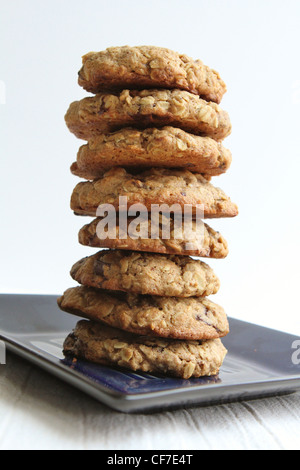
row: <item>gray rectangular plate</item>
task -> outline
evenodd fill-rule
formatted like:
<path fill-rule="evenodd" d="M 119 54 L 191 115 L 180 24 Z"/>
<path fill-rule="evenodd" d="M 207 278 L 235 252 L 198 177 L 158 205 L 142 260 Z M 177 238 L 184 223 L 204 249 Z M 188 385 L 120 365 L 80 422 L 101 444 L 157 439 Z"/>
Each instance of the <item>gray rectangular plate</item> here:
<path fill-rule="evenodd" d="M 71 332 L 78 320 L 70 315 L 64 314 L 58 309 L 55 296 L 11 295 L 2 294 L 0 298 L 0 339 L 4 341 L 8 349 L 46 370 L 112 408 L 124 412 L 134 412 L 194 405 L 207 405 L 294 392 L 300 389 L 300 365 L 293 364 L 292 357 L 294 351 L 291 345 L 300 338 L 290 335 L 233 319 L 230 319 L 231 333 L 223 341 L 229 353 L 218 377 L 184 380 L 152 376 L 148 374 L 138 374 L 125 370 L 100 366 L 79 360 L 76 365 L 64 358 L 62 352 L 62 344 L 67 335 Z"/>

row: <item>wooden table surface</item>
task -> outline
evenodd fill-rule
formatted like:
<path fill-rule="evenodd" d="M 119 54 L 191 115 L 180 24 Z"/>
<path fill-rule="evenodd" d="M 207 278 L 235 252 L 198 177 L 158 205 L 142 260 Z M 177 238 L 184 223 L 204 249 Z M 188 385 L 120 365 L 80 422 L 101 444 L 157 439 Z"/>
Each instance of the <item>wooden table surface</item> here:
<path fill-rule="evenodd" d="M 0 366 L 0 450 L 25 449 L 42 450 L 70 449 L 85 450 L 96 449 L 117 450 L 132 449 L 159 450 L 268 449 L 300 450 L 300 394 L 201 408 L 193 408 L 150 414 L 142 414 L 128 415 L 113 411 L 80 392 L 13 354 L 8 353 L 7 364 Z"/>

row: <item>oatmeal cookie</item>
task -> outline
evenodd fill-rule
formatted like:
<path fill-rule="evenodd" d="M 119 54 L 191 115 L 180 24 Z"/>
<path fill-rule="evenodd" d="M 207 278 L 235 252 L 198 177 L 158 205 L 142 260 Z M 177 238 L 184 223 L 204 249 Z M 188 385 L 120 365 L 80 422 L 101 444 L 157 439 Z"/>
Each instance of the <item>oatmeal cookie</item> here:
<path fill-rule="evenodd" d="M 121 293 L 112 293 L 102 290 L 81 286 L 67 290 L 62 297 L 58 299 L 58 304 L 61 310 L 87 319 L 104 323 L 109 326 L 139 335 L 188 340 L 203 340 L 214 339 L 226 336 L 229 332 L 228 320 L 223 308 L 205 298 L 197 297 L 181 298 L 152 296 Z"/>
<path fill-rule="evenodd" d="M 71 209 L 78 215 L 96 216 L 98 207 L 105 204 L 110 204 L 120 211 L 119 197 L 126 197 L 128 208 L 136 204 L 142 204 L 149 212 L 153 205 L 163 205 L 174 206 L 175 212 L 182 212 L 187 205 L 191 206 L 195 216 L 197 205 L 203 205 L 204 218 L 236 217 L 239 209 L 221 189 L 213 186 L 201 174 L 193 174 L 186 170 L 153 169 L 144 172 L 139 175 L 132 175 L 122 168 L 114 168 L 108 172 L 100 179 L 90 182 L 81 182 L 75 187 L 71 199 Z"/>
<path fill-rule="evenodd" d="M 217 375 L 226 356 L 227 352 L 220 339 L 204 341 L 184 341 L 138 336 L 94 322 L 82 320 L 77 325 L 75 329 L 67 338 L 64 343 L 64 356 L 73 357 L 108 366 L 116 366 L 132 370 L 168 376 L 173 376 L 188 379 L 192 377 L 211 376 Z"/>
<path fill-rule="evenodd" d="M 90 180 L 101 178 L 105 172 L 114 167 L 124 167 L 129 170 L 141 170 L 146 167 L 167 168 L 183 168 L 196 173 L 204 174 L 206 178 L 225 173 L 231 165 L 232 157 L 231 152 L 220 143 L 208 137 L 195 136 L 180 129 L 171 127 L 165 127 L 161 129 L 153 128 L 142 130 L 130 128 L 120 130 L 113 133 L 102 134 L 90 140 L 87 145 L 83 145 L 79 150 L 76 162 L 71 166 L 71 171 L 74 175 Z"/>
<path fill-rule="evenodd" d="M 79 85 L 89 92 L 96 93 L 103 90 L 131 88 L 174 88 L 186 90 L 199 95 L 207 100 L 219 103 L 227 90 L 224 82 L 216 71 L 204 65 L 202 61 L 193 59 L 185 55 L 161 47 L 147 46 L 131 47 L 125 46 L 123 47 L 115 47 L 99 52 L 91 52 L 83 56 L 83 65 L 79 73 Z"/>
<path fill-rule="evenodd" d="M 224 111 L 215 103 L 207 102 L 192 94 L 181 90 L 146 90 L 138 91 L 123 90 L 122 92 L 113 94 L 105 93 L 100 93 L 95 96 L 82 99 L 71 104 L 65 116 L 65 120 L 69 130 L 81 139 L 88 140 L 100 134 L 112 132 L 128 127 L 146 128 L 153 127 L 159 128 L 169 126 L 180 128 L 193 134 L 212 137 L 216 140 L 223 140 L 231 133 L 232 127 L 228 113 Z"/>
<path fill-rule="evenodd" d="M 133 238 L 137 235 L 131 233 L 131 224 L 136 222 L 133 217 L 128 217 L 125 234 L 119 216 L 117 216 L 116 225 L 116 229 L 109 226 L 105 227 L 105 239 L 100 239 L 97 233 L 99 234 L 99 223 L 107 225 L 105 218 L 98 218 L 83 227 L 79 233 L 79 242 L 85 246 L 144 252 L 188 256 L 223 259 L 228 255 L 228 244 L 221 234 L 215 231 L 210 227 L 202 222 L 197 225 L 193 220 L 191 224 L 187 223 L 182 233 L 178 233 L 174 219 L 160 215 L 159 223 L 157 233 L 155 228 L 154 238 L 150 219 L 141 223 L 140 230 L 140 238 Z"/>
<path fill-rule="evenodd" d="M 128 252 L 120 250 L 105 250 L 77 262 L 71 269 L 71 275 L 74 280 L 85 286 L 115 291 L 120 291 L 137 294 L 170 297 L 196 297 L 213 295 L 219 291 L 220 283 L 213 271 L 206 263 L 187 257 L 172 255 L 163 255 L 139 252 Z"/>

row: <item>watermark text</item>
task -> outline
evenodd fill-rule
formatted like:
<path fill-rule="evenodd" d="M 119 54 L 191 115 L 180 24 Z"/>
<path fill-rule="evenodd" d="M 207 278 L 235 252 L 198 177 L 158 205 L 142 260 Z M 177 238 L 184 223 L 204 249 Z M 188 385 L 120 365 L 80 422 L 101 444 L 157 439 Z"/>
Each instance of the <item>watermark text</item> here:
<path fill-rule="evenodd" d="M 150 209 L 141 204 L 135 204 L 128 207 L 127 201 L 127 197 L 120 197 L 119 200 L 118 208 L 111 204 L 103 204 L 98 207 L 97 216 L 100 219 L 97 225 L 97 237 L 101 240 L 126 240 L 129 238 L 133 240 L 143 239 L 144 240 L 180 240 L 184 244 L 186 250 L 192 251 L 203 244 L 205 227 L 203 222 L 204 214 L 204 206 L 187 204 L 183 205 L 178 204 L 174 204 L 170 206 L 166 204 L 152 204 Z"/>
<path fill-rule="evenodd" d="M 300 340 L 295 340 L 292 345 L 292 349 L 295 350 L 293 354 L 292 355 L 292 363 L 295 365 L 300 365 Z"/>
<path fill-rule="evenodd" d="M 2 365 L 6 364 L 6 347 L 4 342 L 0 340 L 0 365 Z"/>

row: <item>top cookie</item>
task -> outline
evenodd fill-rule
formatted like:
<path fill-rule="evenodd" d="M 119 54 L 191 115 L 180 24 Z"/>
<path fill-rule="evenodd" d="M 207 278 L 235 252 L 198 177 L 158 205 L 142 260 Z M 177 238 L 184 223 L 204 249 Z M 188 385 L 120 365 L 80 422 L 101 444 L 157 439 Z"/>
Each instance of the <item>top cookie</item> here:
<path fill-rule="evenodd" d="M 101 52 L 91 52 L 83 56 L 83 66 L 79 72 L 79 85 L 89 92 L 96 93 L 106 90 L 130 88 L 128 89 L 159 88 L 182 89 L 201 96 L 206 100 L 220 103 L 227 89 L 225 84 L 217 72 L 204 65 L 201 60 L 194 60 L 189 57 L 165 48 L 150 46 L 131 47 L 125 46 L 110 48 Z"/>

